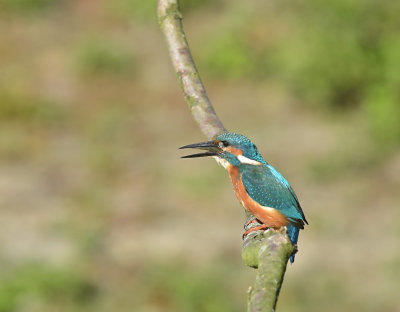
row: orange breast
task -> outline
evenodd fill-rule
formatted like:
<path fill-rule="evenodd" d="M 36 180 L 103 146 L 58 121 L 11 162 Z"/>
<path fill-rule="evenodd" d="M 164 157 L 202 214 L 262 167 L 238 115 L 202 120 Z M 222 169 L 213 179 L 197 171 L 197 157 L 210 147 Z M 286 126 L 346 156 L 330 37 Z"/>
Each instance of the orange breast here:
<path fill-rule="evenodd" d="M 242 182 L 239 174 L 239 170 L 237 167 L 230 165 L 227 169 L 229 173 L 232 184 L 236 195 L 239 201 L 243 206 L 247 210 L 258 219 L 266 225 L 273 228 L 278 229 L 282 227 L 287 225 L 287 218 L 280 212 L 276 209 L 271 207 L 266 207 L 261 205 L 255 201 L 248 195 Z"/>

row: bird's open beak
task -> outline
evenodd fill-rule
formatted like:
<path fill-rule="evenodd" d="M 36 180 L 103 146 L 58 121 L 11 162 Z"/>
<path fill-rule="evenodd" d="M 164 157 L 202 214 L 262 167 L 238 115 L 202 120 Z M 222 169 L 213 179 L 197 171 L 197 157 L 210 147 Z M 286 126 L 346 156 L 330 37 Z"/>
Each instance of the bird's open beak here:
<path fill-rule="evenodd" d="M 182 158 L 192 158 L 201 157 L 212 156 L 216 156 L 222 151 L 220 147 L 213 141 L 207 141 L 209 142 L 204 142 L 187 145 L 180 147 L 179 149 L 193 148 L 198 149 L 206 150 L 208 152 L 193 154 L 181 157 Z"/>

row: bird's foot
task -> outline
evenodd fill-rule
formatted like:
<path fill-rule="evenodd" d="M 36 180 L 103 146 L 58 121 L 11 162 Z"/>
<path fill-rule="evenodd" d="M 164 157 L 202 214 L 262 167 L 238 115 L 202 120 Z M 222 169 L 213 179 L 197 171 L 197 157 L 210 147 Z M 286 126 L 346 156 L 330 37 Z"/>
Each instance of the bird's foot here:
<path fill-rule="evenodd" d="M 247 230 L 250 225 L 253 225 L 250 227 L 254 227 L 255 224 L 262 224 L 262 222 L 257 219 L 257 218 L 253 216 L 249 218 L 244 225 L 244 229 Z"/>
<path fill-rule="evenodd" d="M 257 226 L 251 228 L 245 232 L 242 236 L 243 239 L 249 234 L 254 231 L 264 230 L 268 228 L 268 226 L 264 224 Z M 258 223 L 258 219 L 256 222 Z M 252 223 L 254 221 L 253 219 Z"/>

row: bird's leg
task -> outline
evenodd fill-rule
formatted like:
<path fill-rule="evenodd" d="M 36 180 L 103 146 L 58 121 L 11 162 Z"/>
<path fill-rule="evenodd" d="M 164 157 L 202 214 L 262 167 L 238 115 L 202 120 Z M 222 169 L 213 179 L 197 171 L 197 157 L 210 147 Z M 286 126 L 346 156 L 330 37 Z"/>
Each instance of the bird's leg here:
<path fill-rule="evenodd" d="M 264 230 L 268 228 L 268 226 L 264 224 L 261 225 L 253 227 L 248 230 L 243 234 L 243 238 L 247 236 L 250 233 L 254 231 Z"/>
<path fill-rule="evenodd" d="M 267 228 L 267 226 L 254 216 L 250 214 L 250 213 L 246 211 L 247 219 L 244 225 L 245 232 L 242 237 L 244 238 L 245 237 L 250 233 L 254 231 L 262 230 Z"/>
<path fill-rule="evenodd" d="M 249 226 L 249 225 L 253 224 L 261 224 L 261 223 L 256 217 L 251 215 L 246 221 L 246 223 L 244 225 L 244 229 L 247 230 Z M 253 228 L 254 225 L 252 225 Z"/>

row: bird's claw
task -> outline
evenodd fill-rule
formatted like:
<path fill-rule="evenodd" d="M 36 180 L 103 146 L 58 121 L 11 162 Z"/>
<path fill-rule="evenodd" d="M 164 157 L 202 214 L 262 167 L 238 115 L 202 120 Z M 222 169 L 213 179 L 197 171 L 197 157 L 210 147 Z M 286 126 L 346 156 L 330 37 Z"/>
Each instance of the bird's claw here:
<path fill-rule="evenodd" d="M 260 225 L 251 227 L 249 230 L 248 230 L 242 235 L 242 239 L 243 239 L 249 234 L 254 231 L 258 231 L 267 229 L 268 227 L 267 225 L 263 224 Z"/>
<path fill-rule="evenodd" d="M 252 216 L 248 219 L 247 219 L 246 223 L 244 225 L 244 229 L 248 231 L 249 225 L 253 225 L 249 228 L 254 227 L 254 224 L 263 224 L 254 216 Z"/>

